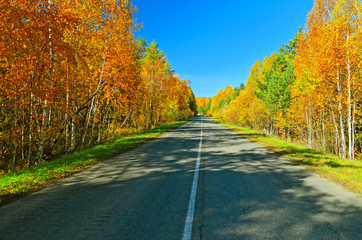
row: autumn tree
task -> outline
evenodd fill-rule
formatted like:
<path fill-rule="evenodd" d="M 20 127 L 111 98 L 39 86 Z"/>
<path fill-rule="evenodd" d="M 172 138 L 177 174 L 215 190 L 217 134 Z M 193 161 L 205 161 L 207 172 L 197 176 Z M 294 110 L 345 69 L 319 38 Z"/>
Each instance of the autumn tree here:
<path fill-rule="evenodd" d="M 134 128 L 144 118 L 149 127 L 168 121 L 164 116 L 168 114 L 162 111 L 171 99 L 176 99 L 177 118 L 182 115 L 186 117 L 194 114 L 194 97 L 188 82 L 184 83 L 173 76 L 166 59 L 152 43 L 146 51 L 146 42 L 136 41 L 134 33 L 138 28 L 133 16 L 137 9 L 127 0 L 82 1 L 78 0 L 70 1 L 51 0 L 43 1 L 4 0 L 0 2 L 0 29 L 2 33 L 0 40 L 0 169 L 14 169 L 39 164 L 62 154 L 99 143 L 118 134 L 125 128 Z"/>
<path fill-rule="evenodd" d="M 313 105 L 319 107 L 313 111 L 315 113 L 312 120 L 312 110 L 309 111 L 309 119 L 310 130 L 308 142 L 312 142 L 313 134 L 311 130 L 313 128 L 318 133 L 318 129 L 322 129 L 322 133 L 317 135 L 323 135 L 322 142 L 327 143 L 329 138 L 334 144 L 330 143 L 332 148 L 328 148 L 343 157 L 345 157 L 347 153 L 349 158 L 354 158 L 355 135 L 356 113 L 358 112 L 355 107 L 357 104 L 360 93 L 360 70 L 359 66 L 361 61 L 358 44 L 356 40 L 360 34 L 361 28 L 359 27 L 360 15 L 359 11 L 361 4 L 359 1 L 316 1 L 314 7 L 308 16 L 307 29 L 303 41 L 301 41 L 298 47 L 296 70 L 298 81 L 300 86 L 309 85 L 311 90 L 305 90 L 313 93 L 314 99 L 305 98 L 311 109 Z M 311 125 L 322 126 L 321 128 L 316 128 Z M 333 135 L 327 136 L 326 137 L 326 131 Z M 332 129 L 325 128 L 329 125 Z"/>
<path fill-rule="evenodd" d="M 149 46 L 144 39 L 138 38 L 138 45 L 140 47 L 139 57 L 139 61 L 141 69 L 140 75 L 142 83 L 139 87 L 138 92 L 136 95 L 137 101 L 136 111 L 132 117 L 138 129 L 147 129 L 162 123 L 188 118 L 193 115 L 197 114 L 196 101 L 193 93 L 189 85 L 191 83 L 185 80 L 181 80 L 173 71 L 164 52 L 159 49 L 157 44 L 154 40 Z"/>
<path fill-rule="evenodd" d="M 356 154 L 361 156 L 362 147 L 361 102 L 362 49 L 361 36 L 362 8 L 361 1 L 355 0 L 315 0 L 313 8 L 308 15 L 305 31 L 299 30 L 295 37 L 277 53 L 265 58 L 263 62 L 258 61 L 252 68 L 244 90 L 234 89 L 235 99 L 226 97 L 229 93 L 225 93 L 228 87 L 210 99 L 207 109 L 208 114 L 230 122 L 260 130 L 273 135 L 280 133 L 292 140 L 307 144 L 311 148 L 323 148 L 327 151 L 335 153 L 342 157 L 354 158 Z M 204 112 L 206 105 L 202 105 Z"/>

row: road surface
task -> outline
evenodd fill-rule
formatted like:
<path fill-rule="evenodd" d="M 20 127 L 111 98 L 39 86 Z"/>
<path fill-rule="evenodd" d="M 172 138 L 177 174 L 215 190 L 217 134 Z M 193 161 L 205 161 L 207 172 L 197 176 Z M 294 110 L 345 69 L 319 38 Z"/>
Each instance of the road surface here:
<path fill-rule="evenodd" d="M 204 116 L 198 116 L 195 120 L 151 142 L 129 151 L 35 193 L 0 208 L 0 239 L 158 239 L 185 239 L 189 236 L 194 239 L 362 239 L 362 207 L 361 200 L 346 192 L 337 185 L 330 183 L 307 170 L 295 165 L 257 144 L 240 137 Z M 189 223 L 189 227 L 185 227 L 186 219 Z M 199 168 L 195 166 L 199 159 Z"/>

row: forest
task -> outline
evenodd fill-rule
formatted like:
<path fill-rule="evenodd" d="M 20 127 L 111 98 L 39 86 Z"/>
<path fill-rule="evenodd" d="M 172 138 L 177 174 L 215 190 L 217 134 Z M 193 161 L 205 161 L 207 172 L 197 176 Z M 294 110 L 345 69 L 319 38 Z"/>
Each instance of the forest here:
<path fill-rule="evenodd" d="M 165 53 L 160 50 L 156 42 L 149 43 L 144 39 L 135 37 L 135 33 L 141 26 L 136 22 L 134 17 L 138 10 L 129 0 L 93 0 L 89 1 L 77 0 L 68 1 L 58 0 L 39 1 L 1 0 L 0 6 L 0 172 L 19 170 L 51 160 L 61 155 L 83 149 L 120 135 L 137 132 L 177 120 L 186 119 L 197 114 L 197 109 L 195 97 L 190 87 L 190 82 L 179 78 L 171 68 Z"/>
<path fill-rule="evenodd" d="M 362 2 L 358 0 L 315 0 L 313 8 L 307 16 L 307 21 L 304 29 L 300 28 L 293 39 L 262 61 L 258 60 L 252 67 L 246 83 L 234 88 L 227 86 L 212 98 L 197 98 L 198 109 L 200 113 L 214 117 L 229 123 L 247 127 L 272 135 L 307 145 L 310 148 L 321 149 L 352 160 L 362 157 L 362 114 L 361 110 L 362 82 Z"/>

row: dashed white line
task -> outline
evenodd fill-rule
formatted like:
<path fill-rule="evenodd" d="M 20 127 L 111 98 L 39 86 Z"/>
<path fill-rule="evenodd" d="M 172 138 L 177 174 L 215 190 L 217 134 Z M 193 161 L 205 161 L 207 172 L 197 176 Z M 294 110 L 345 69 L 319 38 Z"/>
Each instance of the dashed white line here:
<path fill-rule="evenodd" d="M 199 170 L 200 164 L 201 155 L 202 147 L 203 127 L 203 123 L 201 119 L 201 128 L 200 141 L 199 145 L 198 152 L 195 169 L 191 192 L 189 202 L 187 215 L 185 224 L 184 229 L 183 236 L 182 240 L 190 240 L 191 238 L 192 233 L 192 229 L 194 213 L 196 196 L 198 181 Z"/>

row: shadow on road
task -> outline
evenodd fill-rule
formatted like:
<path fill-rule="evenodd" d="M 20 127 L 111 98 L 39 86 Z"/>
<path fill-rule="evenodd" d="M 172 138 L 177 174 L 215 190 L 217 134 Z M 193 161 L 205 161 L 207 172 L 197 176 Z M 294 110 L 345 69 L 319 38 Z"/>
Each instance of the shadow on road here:
<path fill-rule="evenodd" d="M 221 127 L 215 127 L 214 123 L 204 117 L 195 119 L 193 125 L 186 125 L 149 143 L 113 158 L 44 190 L 8 205 L 0 209 L 0 239 L 40 239 L 66 239 L 70 237 L 76 239 L 180 239 L 185 221 L 198 146 L 200 139 L 200 120 L 204 122 L 204 139 L 193 232 L 194 239 L 361 239 L 361 205 L 348 196 L 330 191 L 329 185 L 317 181 L 312 173 L 285 160 L 258 145 L 240 137 Z"/>
<path fill-rule="evenodd" d="M 338 192 L 338 189 L 333 189 L 334 185 L 328 183 L 309 171 L 267 150 L 259 145 L 248 141 L 235 134 L 230 135 L 230 130 L 219 128 L 205 131 L 204 142 L 203 165 L 200 178 L 205 184 L 200 183 L 205 196 L 199 196 L 199 211 L 198 215 L 199 227 L 193 234 L 209 239 L 361 239 L 362 235 L 361 223 L 362 209 L 361 201 L 354 199 L 352 194 Z"/>

